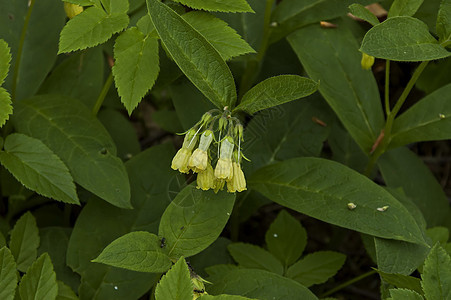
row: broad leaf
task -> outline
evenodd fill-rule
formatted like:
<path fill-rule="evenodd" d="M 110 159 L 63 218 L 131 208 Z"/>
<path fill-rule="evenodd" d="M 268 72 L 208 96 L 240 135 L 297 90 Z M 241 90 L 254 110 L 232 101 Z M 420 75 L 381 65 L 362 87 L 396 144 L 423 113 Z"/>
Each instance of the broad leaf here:
<path fill-rule="evenodd" d="M 21 132 L 41 140 L 68 166 L 75 181 L 83 187 L 107 201 L 119 207 L 130 208 L 130 190 L 128 177 L 122 162 L 116 155 L 116 148 L 108 133 L 101 124 L 82 103 L 70 98 L 54 95 L 43 95 L 18 102 L 15 117 L 17 117 L 16 128 Z"/>
<path fill-rule="evenodd" d="M 250 298 L 244 297 L 236 295 L 218 295 L 214 296 L 210 295 L 206 295 L 204 294 L 198 299 L 201 300 L 253 300 Z"/>
<path fill-rule="evenodd" d="M 203 36 L 184 20 L 174 11 L 164 4 L 156 0 L 147 0 L 149 13 L 157 31 L 164 45 L 176 63 L 185 74 L 202 93 L 221 110 L 225 106 L 232 106 L 236 100 L 236 92 L 234 80 L 230 70 L 218 52 Z"/>
<path fill-rule="evenodd" d="M 270 226 L 265 235 L 265 240 L 269 251 L 282 262 L 285 267 L 286 267 L 294 263 L 300 257 L 304 250 L 307 243 L 307 233 L 298 220 L 293 217 L 285 210 L 281 210 L 277 217 Z"/>
<path fill-rule="evenodd" d="M 311 286 L 311 285 L 323 283 L 336 274 L 341 268 L 346 260 L 346 256 L 340 253 L 331 251 L 318 251 L 306 256 L 287 269 L 287 276 L 307 287 Z"/>
<path fill-rule="evenodd" d="M 422 288 L 421 287 L 421 283 L 420 279 L 415 277 L 403 275 L 401 274 L 392 274 L 384 272 L 378 270 L 378 272 L 382 280 L 387 283 L 393 285 L 398 288 L 404 288 L 408 289 L 413 290 L 421 294 L 423 294 Z"/>
<path fill-rule="evenodd" d="M 428 26 L 418 19 L 404 16 L 390 18 L 382 23 L 371 28 L 366 34 L 362 42 L 361 51 L 369 55 L 379 58 L 397 61 L 425 61 L 449 57 L 451 53 L 441 46 L 429 32 Z"/>
<path fill-rule="evenodd" d="M 193 300 L 193 285 L 190 278 L 190 272 L 184 258 L 182 256 L 173 267 L 162 277 L 155 290 L 155 299 L 158 300 L 174 299 L 181 300 Z"/>
<path fill-rule="evenodd" d="M 422 285 L 426 299 L 449 299 L 451 296 L 451 258 L 439 244 L 436 244 L 429 253 L 427 258 L 425 261 L 422 276 Z"/>
<path fill-rule="evenodd" d="M 282 75 L 270 78 L 258 84 L 246 93 L 243 97 L 240 104 L 234 109 L 244 111 L 250 114 L 254 114 L 257 111 L 272 107 L 301 98 L 305 97 L 315 92 L 318 88 L 318 84 L 312 80 L 307 78 L 295 75 Z"/>
<path fill-rule="evenodd" d="M 159 236 L 166 239 L 168 255 L 172 258 L 178 258 L 182 256 L 188 257 L 197 254 L 206 248 L 217 239 L 224 228 L 232 211 L 235 199 L 235 194 L 227 193 L 223 191 L 216 194 L 212 191 L 204 191 L 197 189 L 192 185 L 184 188 L 170 204 L 162 216 L 159 229 Z"/>
<path fill-rule="evenodd" d="M 365 7 L 363 5 L 355 3 L 355 4 L 350 5 L 349 8 L 350 11 L 354 16 L 366 21 L 372 25 L 374 26 L 380 23 L 377 17 Z"/>
<path fill-rule="evenodd" d="M 166 271 L 171 267 L 172 263 L 168 256 L 164 252 L 161 247 L 162 243 L 160 239 L 154 234 L 142 231 L 137 231 L 125 235 L 117 239 L 107 246 L 97 258 L 92 261 L 130 270 L 142 272 L 150 272 L 157 273 Z"/>
<path fill-rule="evenodd" d="M 129 19 L 126 13 L 114 13 L 108 14 L 102 9 L 94 6 L 88 8 L 68 22 L 61 32 L 58 53 L 64 53 L 89 48 L 105 42 L 115 33 L 122 31 L 129 24 Z"/>
<path fill-rule="evenodd" d="M 376 82 L 371 72 L 364 71 L 361 67 L 361 55 L 358 51 L 358 42 L 347 26 L 332 30 L 323 28 L 318 25 L 312 25 L 297 31 L 289 36 L 288 40 L 312 80 L 320 82 L 319 91 L 329 104 L 352 137 L 366 153 L 370 151 L 382 128 L 384 120 L 379 98 L 379 94 Z"/>
<path fill-rule="evenodd" d="M 132 27 L 120 35 L 116 40 L 114 50 L 115 63 L 112 70 L 114 77 L 116 86 L 122 102 L 130 115 L 134 109 L 139 103 L 148 91 L 152 88 L 159 73 L 159 69 L 158 42 L 156 38 L 146 35 L 139 31 L 136 27 Z"/>
<path fill-rule="evenodd" d="M 445 220 L 448 209 L 448 202 L 445 194 L 441 186 L 432 173 L 418 156 L 406 148 L 398 148 L 390 151 L 384 154 L 379 160 L 378 165 L 382 173 L 384 180 L 389 187 L 396 188 L 401 187 L 405 193 L 420 209 L 429 227 L 439 225 Z"/>
<path fill-rule="evenodd" d="M 392 296 L 386 300 L 422 300 L 424 299 L 421 295 L 414 291 L 407 289 L 390 289 L 390 296 Z"/>
<path fill-rule="evenodd" d="M 72 289 L 63 282 L 61 281 L 57 281 L 58 289 L 58 294 L 56 298 L 56 300 L 78 300 L 78 298 L 77 296 Z"/>
<path fill-rule="evenodd" d="M 397 118 L 394 123 L 390 147 L 395 147 L 421 141 L 442 140 L 451 139 L 451 104 L 448 97 L 451 93 L 451 84 L 448 84 L 428 95 L 422 99 Z"/>
<path fill-rule="evenodd" d="M 7 136 L 4 145 L 4 151 L 0 151 L 0 163 L 11 172 L 17 180 L 23 184 L 27 188 L 47 197 L 70 204 L 80 204 L 77 196 L 73 179 L 64 163 L 44 144 L 40 140 L 21 134 L 15 133 Z"/>
<path fill-rule="evenodd" d="M 245 0 L 229 0 L 225 1 L 207 0 L 174 0 L 177 2 L 195 9 L 211 11 L 230 12 L 253 12 L 252 8 L 249 5 Z"/>
<path fill-rule="evenodd" d="M 422 234 L 414 219 L 403 205 L 385 190 L 364 176 L 338 163 L 324 159 L 312 158 L 296 158 L 271 165 L 258 170 L 248 181 L 250 186 L 270 199 L 282 205 L 326 222 L 361 232 L 380 237 L 425 244 Z M 354 203 L 357 207 L 351 211 L 348 207 L 348 203 Z M 380 212 L 376 209 L 389 206 L 388 210 Z"/>
<path fill-rule="evenodd" d="M 16 270 L 16 264 L 13 256 L 10 251 L 7 247 L 2 247 L 0 250 L 0 299 L 9 300 L 13 300 L 15 295 L 15 291 L 17 286 L 18 280 Z"/>
<path fill-rule="evenodd" d="M 129 8 L 129 1 L 117 0 L 100 0 L 100 1 L 102 5 L 109 14 L 116 13 L 123 13 L 123 14 L 127 13 L 127 12 Z M 92 0 L 94 2 L 99 0 Z"/>
<path fill-rule="evenodd" d="M 267 251 L 257 246 L 249 244 L 241 243 L 233 243 L 227 247 L 231 255 L 237 263 L 241 266 L 246 268 L 257 269 L 261 269 L 275 273 L 283 276 L 284 268 L 280 261 L 277 260 L 277 258 Z"/>
<path fill-rule="evenodd" d="M 107 299 L 111 300 L 138 299 L 143 295 L 157 282 L 159 277 L 155 274 L 131 271 L 102 264 L 92 263 L 91 260 L 97 257 L 107 245 L 116 239 L 130 232 L 141 231 L 157 232 L 160 218 L 173 195 L 177 194 L 179 190 L 178 176 L 172 169 L 168 168 L 175 153 L 172 145 L 166 144 L 150 148 L 131 158 L 126 164 L 130 178 L 133 210 L 123 209 L 118 208 L 98 199 L 91 199 L 81 212 L 76 222 L 70 238 L 67 253 L 67 265 L 82 276 L 81 286 L 78 290 L 81 299 Z"/>
<path fill-rule="evenodd" d="M 4 125 L 9 118 L 9 117 L 13 112 L 12 104 L 10 95 L 4 88 L 0 87 L 0 128 Z"/>
<path fill-rule="evenodd" d="M 12 253 L 17 263 L 17 269 L 20 271 L 25 272 L 31 264 L 35 261 L 37 254 L 37 250 L 40 241 L 39 234 L 35 219 L 30 212 L 27 212 L 23 215 L 22 215 L 16 223 L 11 233 L 11 236 L 9 244 Z"/>
<path fill-rule="evenodd" d="M 431 244 L 434 245 L 438 242 L 442 245 L 446 244 L 449 238 L 449 229 L 445 227 L 438 226 L 436 227 L 430 228 L 426 230 L 427 237 L 428 236 L 431 240 Z"/>
<path fill-rule="evenodd" d="M 210 42 L 219 53 L 224 60 L 228 60 L 234 57 L 248 53 L 255 53 L 254 49 L 238 35 L 235 30 L 229 27 L 227 23 L 209 13 L 197 11 L 193 11 L 182 15 L 182 18 L 187 22 Z"/>
<path fill-rule="evenodd" d="M 423 0 L 394 0 L 392 4 L 388 13 L 388 18 L 396 17 L 397 16 L 413 16 L 419 8 L 423 2 Z"/>
<path fill-rule="evenodd" d="M 440 39 L 440 42 L 444 42 L 449 41 L 451 40 L 451 1 L 449 0 L 442 0 L 441 3 L 437 18 L 436 29 L 438 35 Z"/>
<path fill-rule="evenodd" d="M 267 271 L 254 269 L 245 269 L 237 268 L 227 272 L 217 280 L 213 282 L 213 285 L 209 288 L 209 293 L 214 294 L 231 294 L 264 300 L 277 300 L 296 299 L 311 300 L 318 299 L 311 291 L 302 285 L 292 280 Z"/>
<path fill-rule="evenodd" d="M 56 299 L 58 292 L 58 285 L 56 279 L 56 275 L 53 270 L 53 266 L 50 258 L 47 253 L 44 253 L 32 264 L 20 282 L 19 289 L 21 300 L 45 300 Z"/>

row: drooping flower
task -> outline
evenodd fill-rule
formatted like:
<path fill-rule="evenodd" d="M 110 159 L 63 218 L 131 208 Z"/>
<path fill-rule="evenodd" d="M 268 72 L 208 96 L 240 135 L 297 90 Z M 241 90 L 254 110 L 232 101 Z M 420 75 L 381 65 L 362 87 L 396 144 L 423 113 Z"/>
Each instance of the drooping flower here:
<path fill-rule="evenodd" d="M 246 182 L 244 174 L 239 163 L 235 162 L 232 163 L 233 169 L 233 175 L 232 179 L 227 181 L 227 186 L 228 192 L 234 193 L 235 192 L 240 192 L 246 190 Z"/>
<path fill-rule="evenodd" d="M 228 135 L 221 143 L 219 158 L 215 170 L 215 177 L 219 179 L 223 179 L 228 180 L 232 179 L 233 174 L 232 157 L 234 146 L 233 139 Z"/>
<path fill-rule="evenodd" d="M 188 166 L 195 172 L 199 173 L 200 172 L 206 170 L 208 162 L 208 154 L 207 152 L 213 139 L 213 133 L 211 130 L 207 130 L 201 135 L 200 139 L 199 146 L 190 157 Z"/>
<path fill-rule="evenodd" d="M 374 63 L 375 59 L 376 58 L 365 53 L 362 53 L 361 65 L 364 70 L 370 70 Z"/>
<path fill-rule="evenodd" d="M 213 169 L 210 163 L 208 162 L 205 170 L 198 173 L 197 180 L 197 188 L 200 189 L 205 190 L 214 189 L 215 187 L 215 178 Z"/>
<path fill-rule="evenodd" d="M 191 158 L 192 151 L 195 146 L 197 142 L 197 134 L 195 130 L 191 129 L 185 136 L 182 148 L 178 150 L 172 161 L 171 168 L 175 170 L 179 170 L 182 173 L 189 173 L 189 167 L 188 167 L 190 156 Z"/>

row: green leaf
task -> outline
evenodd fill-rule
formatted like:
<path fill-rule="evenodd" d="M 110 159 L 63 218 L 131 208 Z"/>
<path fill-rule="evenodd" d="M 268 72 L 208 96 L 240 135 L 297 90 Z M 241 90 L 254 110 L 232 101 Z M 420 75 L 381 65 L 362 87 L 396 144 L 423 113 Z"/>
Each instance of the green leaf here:
<path fill-rule="evenodd" d="M 451 258 L 439 244 L 436 244 L 430 252 L 424 264 L 423 273 L 421 274 L 422 280 L 422 285 L 426 299 L 449 299 L 451 296 Z"/>
<path fill-rule="evenodd" d="M 7 247 L 2 247 L 0 250 L 0 299 L 9 300 L 14 300 L 15 292 L 18 281 L 16 270 L 16 264 L 13 256 L 10 251 Z"/>
<path fill-rule="evenodd" d="M 390 187 L 395 188 L 401 187 L 405 193 L 418 207 L 421 211 L 429 227 L 441 224 L 446 217 L 448 209 L 448 200 L 441 186 L 428 168 L 418 156 L 406 148 L 398 148 L 390 151 L 386 153 L 379 159 L 378 164 L 386 184 Z"/>
<path fill-rule="evenodd" d="M 197 189 L 192 185 L 184 188 L 167 208 L 161 218 L 159 230 L 159 236 L 166 238 L 167 244 L 166 248 L 170 257 L 178 259 L 181 256 L 189 257 L 202 251 L 215 241 L 224 228 L 232 211 L 236 195 L 232 193 L 220 192 L 216 194 L 212 191 L 204 191 Z"/>
<path fill-rule="evenodd" d="M 377 270 L 383 281 L 389 284 L 393 285 L 398 288 L 404 288 L 408 289 L 413 290 L 420 294 L 424 294 L 421 287 L 421 283 L 420 279 L 415 277 L 403 275 L 401 274 L 392 274 L 384 272 Z"/>
<path fill-rule="evenodd" d="M 40 241 L 39 234 L 35 219 L 30 212 L 27 212 L 23 215 L 22 215 L 16 223 L 11 233 L 11 236 L 9 244 L 12 253 L 17 263 L 17 269 L 20 271 L 25 272 L 31 265 L 35 260 L 37 255 L 37 250 Z"/>
<path fill-rule="evenodd" d="M 104 69 L 104 57 L 101 47 L 95 47 L 71 55 L 65 60 L 54 68 L 49 76 L 43 83 L 39 90 L 39 94 L 60 94 L 81 100 L 87 107 L 93 107 L 97 98 L 101 91 L 104 83 L 103 77 Z"/>
<path fill-rule="evenodd" d="M 426 233 L 427 235 L 431 240 L 431 244 L 434 245 L 438 242 L 442 245 L 447 243 L 447 242 L 449 238 L 449 229 L 445 227 L 444 227 L 439 226 L 427 229 Z"/>
<path fill-rule="evenodd" d="M 269 251 L 282 262 L 285 267 L 286 267 L 294 263 L 300 257 L 304 250 L 307 243 L 307 235 L 306 231 L 298 220 L 293 217 L 285 210 L 281 210 L 277 217 L 270 226 L 265 235 L 265 240 Z"/>
<path fill-rule="evenodd" d="M 4 125 L 9 118 L 9 116 L 13 113 L 13 109 L 11 100 L 11 96 L 9 94 L 4 88 L 0 87 L 0 128 Z"/>
<path fill-rule="evenodd" d="M 117 0 L 100 0 L 102 4 L 102 5 L 109 14 L 116 13 L 121 13 L 126 14 L 129 8 L 129 1 Z"/>
<path fill-rule="evenodd" d="M 358 51 L 358 43 L 348 26 L 342 26 L 338 23 L 339 28 L 332 30 L 315 25 L 303 28 L 290 35 L 288 40 L 311 79 L 320 82 L 319 91 L 337 115 L 344 126 L 354 139 L 365 152 L 369 153 L 383 126 L 384 122 L 377 85 L 372 73 L 361 69 L 361 55 Z"/>
<path fill-rule="evenodd" d="M 105 42 L 110 39 L 113 34 L 121 31 L 128 25 L 129 21 L 127 14 L 123 13 L 115 13 L 107 14 L 103 9 L 96 7 L 90 7 L 69 21 L 61 31 L 58 54 L 89 48 Z"/>
<path fill-rule="evenodd" d="M 152 272 L 154 273 L 165 272 L 171 267 L 172 263 L 169 257 L 164 252 L 161 247 L 161 240 L 154 234 L 142 231 L 137 231 L 125 235 L 115 240 L 105 248 L 102 252 L 93 262 L 102 263 L 113 266 L 130 270 L 142 272 Z"/>
<path fill-rule="evenodd" d="M 368 31 L 363 39 L 360 51 L 372 56 L 379 58 L 397 61 L 425 61 L 449 57 L 451 53 L 442 47 L 429 32 L 427 25 L 415 18 L 404 16 L 390 18 L 380 24 L 375 26 Z"/>
<path fill-rule="evenodd" d="M 318 299 L 311 291 L 302 285 L 292 280 L 267 271 L 254 269 L 245 269 L 237 268 L 225 273 L 221 278 L 214 282 L 210 288 L 208 293 L 215 294 L 232 294 L 264 300 L 277 300 L 296 299 L 311 300 Z"/>
<path fill-rule="evenodd" d="M 357 17 L 364 20 L 374 26 L 380 23 L 377 17 L 364 6 L 356 3 L 349 6 L 350 13 Z"/>
<path fill-rule="evenodd" d="M 336 162 L 317 158 L 297 158 L 270 165 L 259 170 L 249 179 L 249 185 L 268 198 L 282 205 L 326 222 L 336 225 L 372 235 L 387 238 L 425 244 L 422 234 L 414 219 L 403 205 L 398 202 L 392 195 L 366 177 Z M 353 210 L 348 209 L 348 203 L 354 203 L 357 207 Z M 388 210 L 380 212 L 376 209 L 389 206 Z"/>
<path fill-rule="evenodd" d="M 253 114 L 258 111 L 308 96 L 315 92 L 318 88 L 318 84 L 312 80 L 307 78 L 295 75 L 282 75 L 270 78 L 269 78 L 256 85 L 244 95 L 240 104 L 233 110 L 239 110 L 244 111 L 250 114 Z"/>
<path fill-rule="evenodd" d="M 306 256 L 287 269 L 287 276 L 307 287 L 316 284 L 324 283 L 325 282 L 339 271 L 343 265 L 346 259 L 345 255 L 337 252 L 329 251 L 318 251 Z"/>
<path fill-rule="evenodd" d="M 56 281 L 56 277 L 51 260 L 48 254 L 44 253 L 30 266 L 20 282 L 19 289 L 21 300 L 45 300 L 56 299 L 58 292 L 58 285 Z"/>
<path fill-rule="evenodd" d="M 154 84 L 159 72 L 158 40 L 156 38 L 146 35 L 139 31 L 136 27 L 132 27 L 120 35 L 116 40 L 114 48 L 114 53 L 115 63 L 112 70 L 114 77 L 116 86 L 122 102 L 130 115 L 134 109 Z"/>
<path fill-rule="evenodd" d="M 56 300 L 78 300 L 78 298 L 77 296 L 72 289 L 63 282 L 61 281 L 57 281 L 58 289 L 58 294 L 56 298 Z"/>
<path fill-rule="evenodd" d="M 447 101 L 447 97 L 451 92 L 451 83 L 433 92 L 422 99 L 397 118 L 395 119 L 390 147 L 395 147 L 421 141 L 440 140 L 451 139 L 451 102 Z"/>
<path fill-rule="evenodd" d="M 397 16 L 413 16 L 419 8 L 423 2 L 423 0 L 394 0 L 392 4 L 388 13 L 388 18 L 396 17 Z"/>
<path fill-rule="evenodd" d="M 164 45 L 176 63 L 185 74 L 202 93 L 214 104 L 221 109 L 227 105 L 232 107 L 236 100 L 236 92 L 234 80 L 230 70 L 220 55 L 212 45 L 198 32 L 192 27 L 175 12 L 167 6 L 156 0 L 147 0 L 149 13 L 157 31 Z"/>
<path fill-rule="evenodd" d="M 10 67 L 11 57 L 10 49 L 8 45 L 4 40 L 0 39 L 0 85 L 2 85 L 8 73 L 9 67 Z"/>
<path fill-rule="evenodd" d="M 227 247 L 231 255 L 237 263 L 241 266 L 246 268 L 257 269 L 261 269 L 265 270 L 281 275 L 283 275 L 284 270 L 283 266 L 277 259 L 277 258 L 267 251 L 257 246 L 249 244 L 243 243 L 233 243 Z"/>
<path fill-rule="evenodd" d="M 211 11 L 230 12 L 254 12 L 247 2 L 244 0 L 230 0 L 226 1 L 206 0 L 174 0 L 177 2 L 195 9 Z"/>
<path fill-rule="evenodd" d="M 146 293 L 159 279 L 158 274 L 131 271 L 102 264 L 92 263 L 91 260 L 97 257 L 107 245 L 116 239 L 130 232 L 141 231 L 157 232 L 160 218 L 173 195 L 179 193 L 179 177 L 172 169 L 168 168 L 175 153 L 172 144 L 164 144 L 147 149 L 132 158 L 125 164 L 130 178 L 133 210 L 118 208 L 98 199 L 90 199 L 89 203 L 84 207 L 77 219 L 69 241 L 67 252 L 67 264 L 82 277 L 81 284 L 78 290 L 81 299 L 106 299 L 111 300 L 138 299 Z"/>
<path fill-rule="evenodd" d="M 193 285 L 190 278 L 190 272 L 184 258 L 182 256 L 173 267 L 162 277 L 155 290 L 155 299 L 158 300 L 174 299 L 175 300 L 193 300 Z"/>
<path fill-rule="evenodd" d="M 439 9 L 437 18 L 436 29 L 438 35 L 441 42 L 443 42 L 451 40 L 451 1 L 449 0 L 442 0 L 440 5 L 440 9 Z"/>
<path fill-rule="evenodd" d="M 229 27 L 227 23 L 209 13 L 198 11 L 193 11 L 182 15 L 182 18 L 190 24 L 195 29 L 205 37 L 208 42 L 210 42 L 219 53 L 224 60 L 228 60 L 234 57 L 248 53 L 255 53 L 255 50 L 237 34 L 235 30 Z"/>
<path fill-rule="evenodd" d="M 419 294 L 415 291 L 410 290 L 406 289 L 390 289 L 390 295 L 391 297 L 387 299 L 390 300 L 423 300 L 424 298 Z"/>
<path fill-rule="evenodd" d="M 236 295 L 218 295 L 214 296 L 210 295 L 206 295 L 204 294 L 198 299 L 201 300 L 253 300 L 250 298 L 244 297 Z"/>
<path fill-rule="evenodd" d="M 130 208 L 130 190 L 128 177 L 122 162 L 116 155 L 116 149 L 112 140 L 108 133 L 102 125 L 82 103 L 70 98 L 54 95 L 43 95 L 21 101 L 17 104 L 15 116 L 17 121 L 15 124 L 18 131 L 41 140 L 68 166 L 75 181 L 83 187 L 105 200 L 119 207 Z"/>
<path fill-rule="evenodd" d="M 67 168 L 57 155 L 56 155 L 44 144 L 39 140 L 19 133 L 15 133 L 8 136 L 5 141 L 4 148 L 5 151 L 0 151 L 0 163 L 13 174 L 16 179 L 29 189 L 35 191 L 39 194 L 63 202 L 73 204 L 80 204 L 77 196 L 73 179 Z"/>

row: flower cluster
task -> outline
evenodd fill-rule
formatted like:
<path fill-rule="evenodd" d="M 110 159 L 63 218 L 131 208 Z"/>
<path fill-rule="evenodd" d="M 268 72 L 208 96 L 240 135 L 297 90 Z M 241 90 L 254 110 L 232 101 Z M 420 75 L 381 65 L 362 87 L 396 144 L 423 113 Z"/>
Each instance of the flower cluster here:
<path fill-rule="evenodd" d="M 241 150 L 241 143 L 243 140 L 243 127 L 238 119 L 231 116 L 230 111 L 225 107 L 223 112 L 216 109 L 205 113 L 202 118 L 198 123 L 185 133 L 184 141 L 181 149 L 178 150 L 172 161 L 171 169 L 178 170 L 182 173 L 189 173 L 190 170 L 198 174 L 197 179 L 197 188 L 204 190 L 212 189 L 216 192 L 223 189 L 227 182 L 227 191 L 232 193 L 246 190 L 246 181 L 241 166 L 241 159 L 245 158 Z M 217 159 L 212 159 L 215 151 Z M 212 163 L 216 162 L 215 168 L 213 169 Z M 217 147 L 211 147 L 215 143 Z"/>

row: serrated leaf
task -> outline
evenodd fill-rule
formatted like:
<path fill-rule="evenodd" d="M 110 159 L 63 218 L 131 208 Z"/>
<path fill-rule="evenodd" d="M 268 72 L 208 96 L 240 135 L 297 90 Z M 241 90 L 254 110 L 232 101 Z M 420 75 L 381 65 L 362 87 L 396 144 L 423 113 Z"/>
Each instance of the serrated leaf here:
<path fill-rule="evenodd" d="M 270 226 L 265 235 L 265 240 L 269 251 L 282 262 L 285 267 L 286 267 L 292 264 L 300 257 L 304 250 L 307 243 L 307 233 L 299 221 L 292 216 L 285 210 L 281 210 L 277 217 Z"/>
<path fill-rule="evenodd" d="M 219 53 L 224 60 L 228 60 L 234 57 L 248 53 L 255 53 L 255 50 L 237 34 L 235 30 L 229 27 L 227 23 L 209 13 L 198 11 L 193 11 L 182 15 L 182 18 L 190 24 L 195 29 L 203 35 L 214 47 Z"/>
<path fill-rule="evenodd" d="M 411 107 L 394 121 L 392 137 L 390 143 L 390 147 L 396 147 L 412 143 L 421 141 L 440 140 L 451 139 L 451 103 L 448 98 L 451 93 L 451 84 L 448 84 L 428 95 Z"/>
<path fill-rule="evenodd" d="M 120 35 L 116 40 L 114 48 L 114 53 L 115 63 L 112 69 L 116 86 L 122 102 L 130 115 L 134 109 L 139 103 L 148 91 L 152 88 L 159 73 L 159 60 L 158 51 L 159 45 L 157 39 L 144 34 L 135 27 L 132 27 Z"/>
<path fill-rule="evenodd" d="M 247 2 L 244 0 L 229 0 L 225 1 L 207 0 L 175 0 L 175 1 L 192 8 L 210 11 L 231 12 L 254 12 Z"/>
<path fill-rule="evenodd" d="M 401 187 L 405 193 L 420 209 L 429 227 L 441 224 L 446 217 L 448 209 L 448 200 L 440 184 L 422 160 L 415 154 L 406 148 L 398 148 L 387 152 L 379 159 L 378 164 L 385 182 L 389 187 L 396 188 Z"/>
<path fill-rule="evenodd" d="M 390 289 L 390 295 L 391 297 L 387 299 L 390 300 L 422 300 L 424 299 L 421 295 L 414 291 L 407 289 Z"/>
<path fill-rule="evenodd" d="M 246 268 L 257 269 L 261 269 L 269 271 L 277 274 L 282 275 L 284 271 L 284 267 L 277 259 L 277 258 L 267 251 L 257 246 L 249 244 L 243 243 L 234 243 L 227 246 L 231 255 L 237 263 L 241 266 Z"/>
<path fill-rule="evenodd" d="M 32 264 L 23 277 L 19 285 L 19 291 L 21 300 L 47 300 L 56 299 L 58 292 L 58 285 L 56 279 L 56 275 L 53 269 L 52 263 L 47 253 L 44 253 Z"/>
<path fill-rule="evenodd" d="M 128 24 L 129 19 L 126 13 L 114 13 L 108 14 L 102 9 L 94 6 L 88 8 L 67 23 L 61 32 L 59 46 L 58 54 L 89 48 L 105 42 L 115 33 L 122 31 Z"/>
<path fill-rule="evenodd" d="M 427 25 L 421 21 L 411 17 L 401 16 L 388 19 L 382 23 L 375 26 L 368 31 L 363 39 L 360 51 L 377 58 L 387 59 L 397 61 L 425 61 L 449 57 L 451 53 L 441 46 L 429 32 Z"/>
<path fill-rule="evenodd" d="M 349 8 L 350 11 L 354 16 L 366 21 L 372 25 L 374 26 L 380 23 L 377 17 L 364 6 L 360 4 L 355 3 L 355 4 L 350 5 Z"/>
<path fill-rule="evenodd" d="M 151 272 L 156 273 L 165 272 L 171 267 L 172 263 L 169 257 L 163 252 L 161 245 L 161 240 L 154 234 L 143 231 L 137 231 L 125 235 L 115 240 L 107 246 L 93 262 L 102 263 L 113 266 L 130 270 L 142 272 Z"/>
<path fill-rule="evenodd" d="M 109 14 L 117 13 L 121 13 L 126 14 L 129 9 L 129 1 L 119 0 L 100 0 L 102 4 L 102 5 Z"/>
<path fill-rule="evenodd" d="M 16 268 L 16 264 L 13 256 L 10 251 L 7 247 L 2 247 L 0 250 L 0 299 L 7 300 L 13 300 L 15 295 L 15 291 L 17 286 L 18 281 Z"/>
<path fill-rule="evenodd" d="M 77 296 L 71 288 L 63 282 L 58 280 L 57 282 L 58 288 L 58 293 L 56 299 L 57 300 L 78 300 L 78 298 Z"/>
<path fill-rule="evenodd" d="M 128 177 L 122 161 L 116 157 L 116 149 L 112 140 L 108 133 L 102 125 L 82 103 L 67 97 L 55 95 L 42 95 L 18 102 L 15 115 L 17 122 L 15 124 L 18 131 L 43 141 L 68 167 L 75 181 L 83 187 L 105 200 L 119 207 L 130 208 L 130 189 Z"/>
<path fill-rule="evenodd" d="M 421 286 L 421 282 L 419 278 L 414 277 L 400 274 L 392 274 L 384 272 L 377 270 L 377 271 L 381 277 L 382 280 L 387 283 L 393 285 L 398 288 L 404 288 L 408 289 L 413 290 L 421 294 L 423 293 Z"/>
<path fill-rule="evenodd" d="M 4 125 L 9 118 L 9 116 L 13 113 L 13 109 L 11 100 L 11 96 L 9 94 L 4 88 L 0 87 L 0 128 Z"/>
<path fill-rule="evenodd" d="M 395 0 L 392 4 L 389 10 L 388 14 L 388 18 L 390 18 L 398 16 L 413 16 L 419 8 L 423 2 L 423 0 Z"/>
<path fill-rule="evenodd" d="M 451 258 L 441 246 L 437 243 L 430 252 L 424 264 L 423 273 L 421 274 L 422 280 L 422 285 L 426 300 L 427 299 L 449 299 L 451 296 Z"/>
<path fill-rule="evenodd" d="M 182 256 L 173 267 L 162 277 L 155 290 L 155 300 L 164 300 L 168 299 L 179 300 L 193 300 L 193 285 L 190 278 L 190 272 L 184 258 Z"/>
<path fill-rule="evenodd" d="M 47 197 L 70 204 L 80 204 L 77 196 L 73 179 L 67 168 L 57 155 L 56 155 L 43 143 L 39 140 L 19 133 L 15 133 L 7 136 L 4 146 L 4 151 L 0 151 L 0 163 L 13 174 L 15 178 L 23 184 L 27 188 Z"/>
<path fill-rule="evenodd" d="M 166 238 L 168 255 L 172 258 L 178 259 L 181 256 L 189 257 L 200 252 L 206 248 L 217 239 L 225 226 L 231 213 L 235 199 L 235 194 L 227 193 L 223 191 L 216 194 L 212 191 L 204 191 L 197 189 L 192 185 L 184 188 L 176 197 L 167 208 L 161 218 L 159 230 L 159 236 Z"/>
<path fill-rule="evenodd" d="M 347 130 L 365 153 L 369 153 L 380 132 L 383 127 L 384 121 L 377 84 L 372 73 L 361 69 L 361 54 L 358 50 L 358 43 L 348 26 L 337 21 L 339 27 L 333 30 L 327 29 L 315 24 L 301 29 L 288 36 L 288 40 L 311 79 L 320 83 L 319 91 L 334 111 Z"/>
<path fill-rule="evenodd" d="M 438 13 L 436 26 L 436 30 L 438 35 L 441 42 L 445 42 L 451 40 L 451 1 L 449 0 L 442 0 L 440 6 Z"/>
<path fill-rule="evenodd" d="M 264 300 L 279 300 L 296 299 L 311 300 L 318 299 L 311 291 L 302 285 L 290 279 L 264 270 L 235 268 L 225 273 L 217 279 L 209 289 L 209 293 L 214 294 L 228 294 L 237 295 Z"/>
<path fill-rule="evenodd" d="M 307 78 L 295 75 L 282 75 L 270 78 L 269 78 L 259 83 L 244 95 L 239 105 L 233 110 L 240 110 L 252 114 L 260 110 L 272 107 L 301 98 L 308 96 L 315 92 L 318 88 L 318 84 L 312 80 Z"/>
<path fill-rule="evenodd" d="M 175 12 L 164 4 L 156 0 L 147 0 L 148 10 L 157 31 L 164 45 L 176 63 L 185 74 L 202 93 L 214 104 L 221 109 L 225 106 L 232 107 L 236 100 L 236 91 L 234 79 L 229 68 L 215 48 L 198 32 L 192 27 Z"/>
<path fill-rule="evenodd" d="M 282 205 L 326 222 L 336 225 L 372 235 L 386 238 L 407 241 L 415 243 L 425 244 L 421 231 L 413 218 L 404 206 L 385 190 L 364 176 L 338 163 L 329 160 L 316 158 L 294 158 L 262 168 L 253 174 L 249 180 L 249 186 L 270 199 Z M 348 203 L 354 203 L 357 207 L 353 210 L 348 209 Z M 388 210 L 381 212 L 376 209 L 385 206 L 389 206 Z"/>
<path fill-rule="evenodd" d="M 7 76 L 10 65 L 11 57 L 10 49 L 8 45 L 4 40 L 0 39 L 0 86 L 3 84 L 6 77 Z"/>
<path fill-rule="evenodd" d="M 12 253 L 15 258 L 17 265 L 17 269 L 20 271 L 25 272 L 35 260 L 37 255 L 37 249 L 39 245 L 40 240 L 39 235 L 39 231 L 37 227 L 35 219 L 30 212 L 27 212 L 19 218 L 12 230 L 9 245 Z"/>
<path fill-rule="evenodd" d="M 427 237 L 428 236 L 431 240 L 431 244 L 434 245 L 438 242 L 442 245 L 446 244 L 449 238 L 449 229 L 445 227 L 437 226 L 436 227 L 430 228 L 426 230 Z"/>
<path fill-rule="evenodd" d="M 324 283 L 338 272 L 343 265 L 346 259 L 345 255 L 337 252 L 329 251 L 318 251 L 306 256 L 287 269 L 287 276 L 307 287 L 316 284 Z"/>

